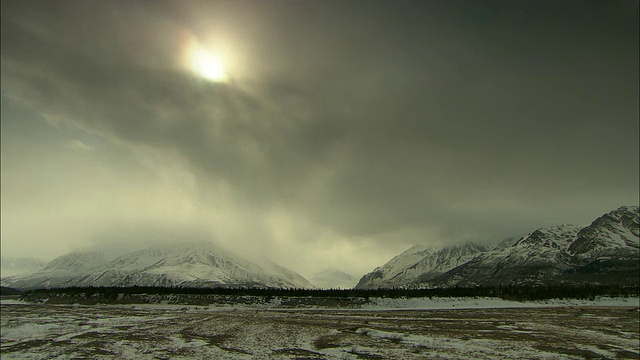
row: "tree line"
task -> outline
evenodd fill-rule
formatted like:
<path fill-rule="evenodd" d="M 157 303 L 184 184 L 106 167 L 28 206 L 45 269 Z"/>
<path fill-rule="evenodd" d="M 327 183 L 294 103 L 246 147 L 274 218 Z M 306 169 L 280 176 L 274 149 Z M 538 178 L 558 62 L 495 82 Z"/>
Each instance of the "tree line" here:
<path fill-rule="evenodd" d="M 510 300 L 524 301 L 531 300 L 562 299 L 592 299 L 598 296 L 639 296 L 639 286 L 587 284 L 582 285 L 556 286 L 512 285 L 488 287 L 458 287 L 423 289 L 408 289 L 398 288 L 376 289 L 314 289 L 292 288 L 287 289 L 277 288 L 214 287 L 206 288 L 180 287 L 155 287 L 141 286 L 119 287 L 67 287 L 31 290 L 25 294 L 63 293 L 73 295 L 78 294 L 116 296 L 120 294 L 183 294 L 208 295 L 274 297 L 320 297 L 343 298 L 407 298 L 430 297 L 494 297 Z"/>

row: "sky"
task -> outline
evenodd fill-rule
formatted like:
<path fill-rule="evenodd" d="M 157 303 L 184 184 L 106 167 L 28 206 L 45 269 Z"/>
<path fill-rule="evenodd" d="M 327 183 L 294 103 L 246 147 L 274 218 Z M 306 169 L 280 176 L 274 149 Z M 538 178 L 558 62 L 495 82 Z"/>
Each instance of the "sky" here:
<path fill-rule="evenodd" d="M 638 1 L 442 1 L 272 0 L 88 1 L 2 0 L 1 5 L 1 146 L 2 256 L 52 258 L 72 251 L 98 249 L 115 253 L 165 241 L 211 240 L 239 254 L 268 257 L 306 276 L 331 267 L 360 276 L 415 244 L 445 246 L 469 241 L 494 244 L 506 238 L 522 236 L 538 228 L 568 223 L 584 225 L 618 206 L 639 204 L 639 48 Z"/>

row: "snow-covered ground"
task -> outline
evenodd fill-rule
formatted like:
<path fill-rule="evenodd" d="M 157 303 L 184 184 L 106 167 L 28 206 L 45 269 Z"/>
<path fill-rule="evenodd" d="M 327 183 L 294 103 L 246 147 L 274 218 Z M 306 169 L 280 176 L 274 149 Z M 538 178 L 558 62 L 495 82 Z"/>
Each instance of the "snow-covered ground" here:
<path fill-rule="evenodd" d="M 546 307 L 581 306 L 640 306 L 640 298 L 636 297 L 617 297 L 613 298 L 609 297 L 598 297 L 592 300 L 584 299 L 556 299 L 526 302 L 505 300 L 498 298 L 481 297 L 463 298 L 435 298 L 381 299 L 374 299 L 371 304 L 366 305 L 361 308 L 372 310 L 423 309 L 472 309 L 495 308 L 513 308 Z"/>
<path fill-rule="evenodd" d="M 368 300 L 346 302 L 342 308 L 347 308 L 351 310 L 378 310 L 382 311 L 403 310 L 456 309 L 515 308 L 558 307 L 573 306 L 640 307 L 640 297 L 598 297 L 592 300 L 584 299 L 555 299 L 525 302 L 505 300 L 499 298 L 481 297 L 474 297 L 458 298 L 452 297 L 442 298 L 434 297 L 432 298 L 372 298 Z M 283 309 L 290 310 L 293 302 L 297 310 L 331 310 L 337 307 L 323 303 L 322 298 L 315 304 L 307 298 L 290 298 L 284 299 L 275 297 L 267 301 L 260 297 L 247 296 L 239 298 L 241 301 L 230 302 L 230 297 L 226 297 L 206 305 L 186 305 L 182 303 L 172 303 L 161 297 L 157 299 L 142 297 L 143 300 L 157 300 L 149 303 L 110 305 L 111 307 L 130 308 L 134 306 L 138 308 L 174 310 L 179 309 L 198 309 L 211 311 L 216 310 L 274 310 Z M 33 303 L 14 298 L 10 299 L 0 299 L 0 304 L 7 305 L 28 305 Z M 40 303 L 47 303 L 46 297 Z"/>
<path fill-rule="evenodd" d="M 638 298 L 600 299 L 592 301 L 579 300 L 520 303 L 487 298 L 435 299 L 378 299 L 360 309 L 276 309 L 238 307 L 234 308 L 159 304 L 106 306 L 52 305 L 33 305 L 14 300 L 2 301 L 0 354 L 3 359 L 93 358 L 136 359 L 206 359 L 327 358 L 331 359 L 370 358 L 415 359 L 424 358 L 483 358 L 487 359 L 524 358 L 573 359 L 588 357 L 607 358 L 636 358 L 640 357 Z"/>
<path fill-rule="evenodd" d="M 291 296 L 279 297 L 244 296 L 196 294 L 131 294 L 121 293 L 116 297 L 100 294 L 34 293 L 26 296 L 26 300 L 36 304 L 61 305 L 70 305 L 79 304 L 88 305 L 103 304 L 128 306 L 133 305 L 145 306 L 153 308 L 181 308 L 185 306 L 195 306 L 211 308 L 234 309 L 258 309 L 263 310 L 286 309 L 310 310 L 332 309 L 396 310 L 401 309 L 449 309 L 545 307 L 572 306 L 640 306 L 640 301 L 639 297 L 611 297 L 601 296 L 591 299 L 556 299 L 536 301 L 514 301 L 491 297 L 469 297 L 461 298 L 447 297 L 443 298 L 435 297 L 412 298 L 314 297 L 295 297 Z"/>

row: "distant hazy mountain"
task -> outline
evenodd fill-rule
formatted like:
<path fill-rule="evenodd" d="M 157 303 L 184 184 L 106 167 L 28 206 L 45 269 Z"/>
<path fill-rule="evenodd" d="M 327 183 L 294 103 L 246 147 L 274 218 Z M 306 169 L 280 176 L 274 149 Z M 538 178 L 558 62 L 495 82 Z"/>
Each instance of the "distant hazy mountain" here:
<path fill-rule="evenodd" d="M 289 283 L 293 285 L 297 288 L 313 288 L 317 287 L 301 275 L 294 271 L 280 265 L 272 261 L 267 259 L 262 260 L 256 263 L 269 274 L 275 275 Z M 291 286 L 283 286 L 286 287 L 293 287 Z"/>
<path fill-rule="evenodd" d="M 105 264 L 107 260 L 104 254 L 96 252 L 74 252 L 59 257 L 46 264 L 41 270 L 42 273 L 55 273 L 75 275 L 91 271 Z"/>
<path fill-rule="evenodd" d="M 49 263 L 39 272 L 25 276 L 17 276 L 3 279 L 3 285 L 21 289 L 62 286 L 172 286 L 195 287 L 231 287 L 240 286 L 244 287 L 309 288 L 314 286 L 298 274 L 272 262 L 266 262 L 261 266 L 212 244 L 207 242 L 179 243 L 169 245 L 155 246 L 125 254 L 107 262 L 103 254 L 93 253 L 71 253 L 58 258 Z"/>
<path fill-rule="evenodd" d="M 339 270 L 333 269 L 329 269 L 317 273 L 311 276 L 309 280 L 316 286 L 320 288 L 327 289 L 351 289 L 357 284 L 358 280 L 357 278 L 351 275 Z"/>
<path fill-rule="evenodd" d="M 32 273 L 38 270 L 44 266 L 45 262 L 39 259 L 33 258 L 24 258 L 2 257 L 0 260 L 1 267 L 0 270 L 0 277 L 7 277 L 21 274 L 25 274 Z"/>
<path fill-rule="evenodd" d="M 470 243 L 466 243 L 437 250 L 427 246 L 415 246 L 395 257 L 384 265 L 375 269 L 361 278 L 356 287 L 360 289 L 389 288 L 393 287 L 414 286 L 427 281 L 468 261 L 478 254 L 488 250 L 486 246 Z"/>
<path fill-rule="evenodd" d="M 515 237 L 510 237 L 508 238 L 507 238 L 498 243 L 493 250 L 505 248 L 511 246 L 515 244 L 519 239 Z"/>
<path fill-rule="evenodd" d="M 2 282 L 3 286 L 10 286 L 15 288 L 24 289 L 75 285 L 74 281 L 79 277 L 89 273 L 98 268 L 106 262 L 106 258 L 103 254 L 94 252 L 75 252 L 58 257 L 47 264 L 43 267 L 32 274 L 24 274 L 7 277 L 3 277 Z"/>
<path fill-rule="evenodd" d="M 639 239 L 640 231 L 637 206 L 625 206 L 603 215 L 584 228 L 572 225 L 562 225 L 534 231 L 511 245 L 507 239 L 490 251 L 477 247 L 474 255 L 471 250 L 463 253 L 453 247 L 436 251 L 413 248 L 361 278 L 357 288 L 381 288 L 402 286 L 417 287 L 479 286 L 518 284 L 568 284 L 593 283 L 638 284 L 639 277 L 640 243 Z M 438 275 L 429 265 L 439 263 L 452 264 L 460 262 Z M 447 262 L 447 255 L 452 256 L 454 260 Z"/>

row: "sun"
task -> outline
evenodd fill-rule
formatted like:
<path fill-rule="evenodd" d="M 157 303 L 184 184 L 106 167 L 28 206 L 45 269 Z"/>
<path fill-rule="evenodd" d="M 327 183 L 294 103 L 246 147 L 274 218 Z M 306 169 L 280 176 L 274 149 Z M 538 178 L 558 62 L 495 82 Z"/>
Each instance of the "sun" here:
<path fill-rule="evenodd" d="M 212 81 L 221 82 L 226 80 L 227 76 L 221 58 L 209 52 L 201 47 L 197 47 L 192 55 L 191 62 L 191 66 L 194 72 L 204 78 Z"/>
<path fill-rule="evenodd" d="M 229 80 L 229 75 L 225 67 L 223 59 L 220 52 L 212 51 L 212 49 L 204 45 L 191 31 L 186 30 L 182 32 L 180 51 L 180 62 L 185 69 L 197 76 L 213 82 L 225 82 Z"/>

